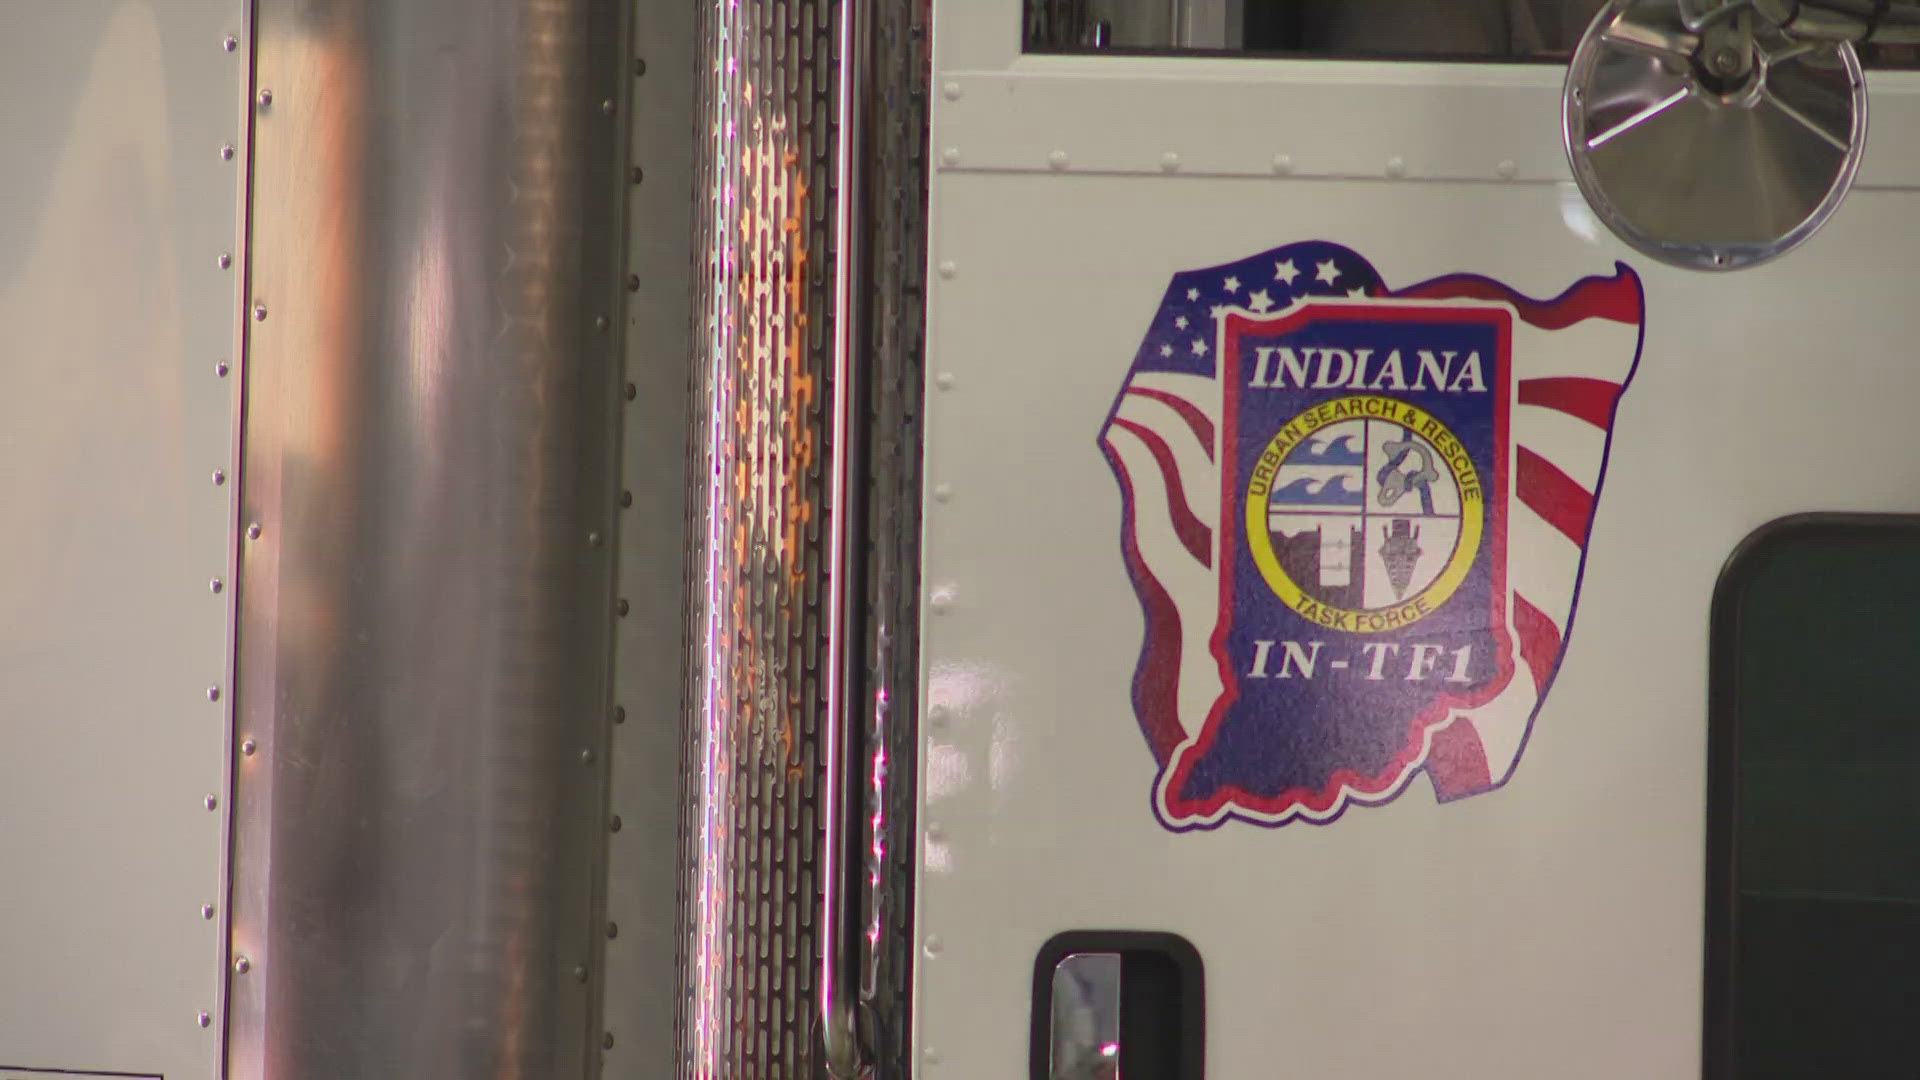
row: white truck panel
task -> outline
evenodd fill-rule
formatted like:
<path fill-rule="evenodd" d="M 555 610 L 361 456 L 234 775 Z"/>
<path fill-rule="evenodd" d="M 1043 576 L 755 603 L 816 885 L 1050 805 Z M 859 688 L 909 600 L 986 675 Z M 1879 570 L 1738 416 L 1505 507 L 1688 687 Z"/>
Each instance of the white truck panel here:
<path fill-rule="evenodd" d="M 231 469 L 238 367 L 235 350 L 239 205 L 244 179 L 243 106 L 248 64 L 246 5 L 228 0 L 44 0 L 0 5 L 0 142 L 0 329 L 8 387 L 0 417 L 8 461 L 0 476 L 7 523 L 0 579 L 0 721 L 7 731 L 0 769 L 0 948 L 8 976 L 0 993 L 0 1075 L 14 1066 L 211 1078 L 220 1062 L 229 627 L 233 484 L 214 480 Z"/>
<path fill-rule="evenodd" d="M 1920 372 L 1900 358 L 1916 330 L 1910 293 L 1913 175 L 1906 76 L 1887 77 L 1863 185 L 1804 249 L 1763 268 L 1720 277 L 1670 269 L 1634 254 L 1597 224 L 1557 162 L 1559 68 L 1036 57 L 937 72 L 927 415 L 922 819 L 917 1044 L 926 1075 L 1015 1076 L 1026 1062 L 1033 961 L 1044 941 L 1065 930 L 1173 931 L 1191 940 L 1206 962 L 1208 1075 L 1694 1078 L 1700 1070 L 1708 607 L 1721 568 L 1737 544 L 1763 522 L 1801 511 L 1914 511 L 1920 471 L 1909 414 Z M 1341 243 L 1370 259 L 1393 289 L 1455 273 L 1479 274 L 1541 299 L 1625 262 L 1645 285 L 1644 348 L 1617 415 L 1568 648 L 1512 782 L 1485 794 L 1441 805 L 1423 778 L 1385 807 L 1353 809 L 1333 823 L 1168 832 L 1149 805 L 1156 771 L 1129 700 L 1144 624 L 1120 551 L 1121 496 L 1096 438 L 1170 278 L 1308 239 Z M 1014 4 L 937 7 L 948 60 L 991 61 L 989 22 L 1013 23 Z"/>

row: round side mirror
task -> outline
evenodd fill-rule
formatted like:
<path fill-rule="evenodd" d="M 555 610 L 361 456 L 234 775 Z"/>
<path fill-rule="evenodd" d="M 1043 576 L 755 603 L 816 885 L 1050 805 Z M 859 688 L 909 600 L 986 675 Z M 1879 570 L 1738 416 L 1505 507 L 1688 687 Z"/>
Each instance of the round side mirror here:
<path fill-rule="evenodd" d="M 1797 41 L 1765 27 L 1731 35 L 1675 0 L 1610 0 L 1590 26 L 1572 58 L 1563 97 L 1563 131 L 1573 175 L 1596 216 L 1626 243 L 1661 262 L 1698 270 L 1730 270 L 1756 265 L 1798 246 L 1823 224 L 1842 200 L 1857 171 L 1866 129 L 1865 85 L 1857 55 L 1850 44 Z"/>

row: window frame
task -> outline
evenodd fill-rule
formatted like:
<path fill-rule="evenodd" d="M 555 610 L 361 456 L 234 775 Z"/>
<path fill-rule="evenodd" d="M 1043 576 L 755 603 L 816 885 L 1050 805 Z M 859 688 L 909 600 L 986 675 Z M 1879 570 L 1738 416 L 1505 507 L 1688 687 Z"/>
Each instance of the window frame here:
<path fill-rule="evenodd" d="M 1738 1080 L 1738 1028 L 1735 1022 L 1738 1003 L 1738 831 L 1740 800 L 1740 720 L 1741 600 L 1781 544 L 1811 540 L 1889 539 L 1907 536 L 1920 546 L 1920 515 L 1842 512 L 1809 512 L 1769 520 L 1740 541 L 1729 556 L 1716 583 L 1710 609 L 1707 720 L 1702 1057 L 1702 1080 Z"/>

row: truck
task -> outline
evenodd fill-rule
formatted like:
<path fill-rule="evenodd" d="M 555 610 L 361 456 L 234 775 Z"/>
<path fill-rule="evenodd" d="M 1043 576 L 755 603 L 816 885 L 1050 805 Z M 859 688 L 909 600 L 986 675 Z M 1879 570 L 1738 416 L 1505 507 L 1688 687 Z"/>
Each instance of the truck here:
<path fill-rule="evenodd" d="M 0 638 L 0 1080 L 675 1077 L 684 1080 L 1234 1080 L 1269 1076 L 1729 1080 L 1914 1076 L 1920 1069 L 1920 716 L 1898 674 L 1920 657 L 1920 310 L 1907 306 L 1920 204 L 1920 3 L 1880 0 L 12 0 L 0 6 L 0 334 L 8 377 Z"/>

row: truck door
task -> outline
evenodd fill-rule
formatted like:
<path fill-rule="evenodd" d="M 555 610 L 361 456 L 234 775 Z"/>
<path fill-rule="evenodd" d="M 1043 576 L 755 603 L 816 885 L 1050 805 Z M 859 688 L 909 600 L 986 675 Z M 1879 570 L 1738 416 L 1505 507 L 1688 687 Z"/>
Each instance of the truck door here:
<path fill-rule="evenodd" d="M 1731 274 L 1673 266 L 1617 239 L 1573 182 L 1561 136 L 1567 59 L 1597 4 L 1428 5 L 1361 3 L 1118 6 L 935 0 L 931 153 L 914 1053 L 921 1076 L 1197 1075 L 1196 1044 L 1210 1076 L 1647 1077 L 1889 1075 L 1913 985 L 1894 959 L 1914 952 L 1914 745 L 1895 658 L 1913 637 L 1913 513 L 1920 484 L 1912 233 L 1920 207 L 1914 76 L 1873 72 L 1874 140 L 1850 197 L 1795 251 Z"/>

